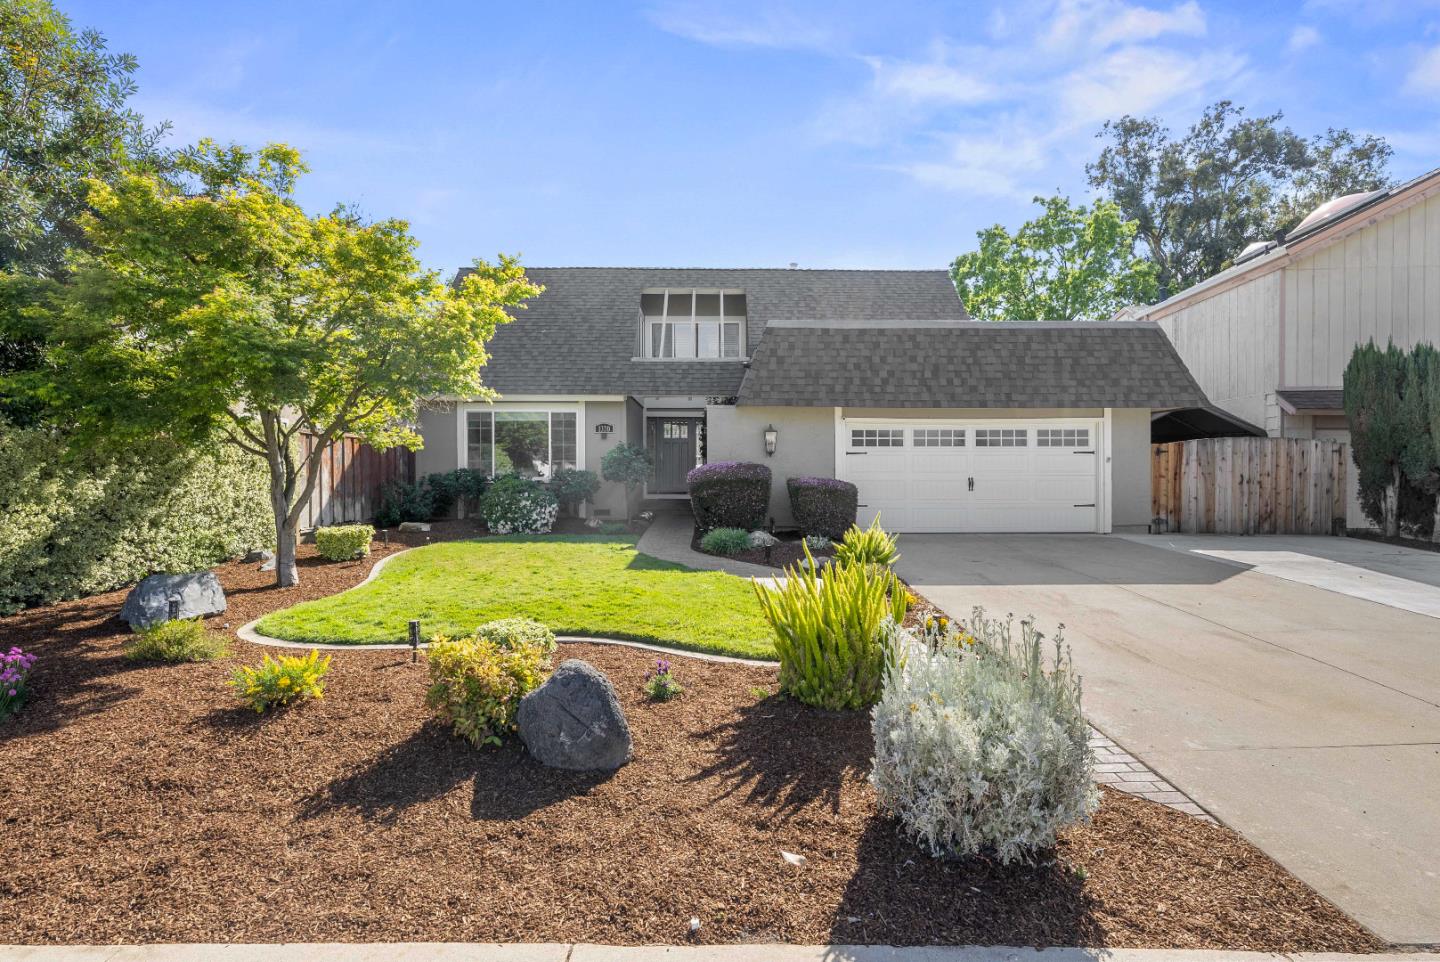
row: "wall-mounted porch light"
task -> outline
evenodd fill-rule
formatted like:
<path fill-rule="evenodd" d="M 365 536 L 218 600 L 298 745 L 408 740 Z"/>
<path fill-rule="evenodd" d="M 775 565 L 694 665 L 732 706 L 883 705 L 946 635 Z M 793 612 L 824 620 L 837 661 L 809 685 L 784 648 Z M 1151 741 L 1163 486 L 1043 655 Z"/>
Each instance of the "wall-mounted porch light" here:
<path fill-rule="evenodd" d="M 767 426 L 763 433 L 765 452 L 767 456 L 774 456 L 777 447 L 778 433 L 772 424 Z"/>

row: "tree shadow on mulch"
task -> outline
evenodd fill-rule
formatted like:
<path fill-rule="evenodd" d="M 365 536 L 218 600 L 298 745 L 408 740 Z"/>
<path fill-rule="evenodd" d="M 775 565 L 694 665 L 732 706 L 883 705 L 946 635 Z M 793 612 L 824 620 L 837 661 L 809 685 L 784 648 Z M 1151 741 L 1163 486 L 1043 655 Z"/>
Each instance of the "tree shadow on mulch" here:
<path fill-rule="evenodd" d="M 935 859 L 899 834 L 897 823 L 886 816 L 871 818 L 857 844 L 857 870 L 845 887 L 830 933 L 830 943 L 850 945 L 880 943 L 917 945 L 1104 946 L 1105 932 L 1095 916 L 1093 900 L 1084 890 L 1084 879 L 1051 852 L 1039 854 L 1036 865 L 1004 865 L 985 858 Z M 843 953 L 826 958 L 844 959 Z"/>
<path fill-rule="evenodd" d="M 115 596 L 106 596 L 31 610 L 5 620 L 0 642 L 7 649 L 14 644 L 39 657 L 27 683 L 32 695 L 23 709 L 0 727 L 0 741 L 58 729 L 84 716 L 102 712 L 140 693 L 141 686 L 120 681 L 125 675 L 148 666 L 130 663 L 107 641 L 127 628 L 116 617 L 118 606 L 107 603 Z"/>
<path fill-rule="evenodd" d="M 718 742 L 719 760 L 691 777 L 690 781 L 719 781 L 723 787 L 717 796 L 724 799 L 744 792 L 747 803 L 771 809 L 786 818 L 815 803 L 838 813 L 842 787 L 867 771 L 872 747 L 869 718 L 866 712 L 822 712 L 777 694 L 738 709 L 738 718 L 692 736 L 699 742 Z"/>
<path fill-rule="evenodd" d="M 443 797 L 467 781 L 474 784 L 470 817 L 481 820 L 519 820 L 556 803 L 584 793 L 613 776 L 613 772 L 570 772 L 547 768 L 534 761 L 513 738 L 501 747 L 474 748 L 437 722 L 428 723 L 399 744 L 386 749 L 362 768 L 331 782 L 307 801 L 299 817 L 306 820 L 341 810 L 355 811 L 366 819 L 392 825 L 408 809 Z"/>

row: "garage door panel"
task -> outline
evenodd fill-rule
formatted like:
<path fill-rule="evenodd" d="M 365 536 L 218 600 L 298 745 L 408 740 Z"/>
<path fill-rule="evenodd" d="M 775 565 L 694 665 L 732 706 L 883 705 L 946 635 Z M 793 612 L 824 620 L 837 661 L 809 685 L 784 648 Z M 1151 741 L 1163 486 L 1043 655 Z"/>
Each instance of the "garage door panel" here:
<path fill-rule="evenodd" d="M 1097 440 L 1094 427 L 1061 422 L 992 422 L 988 424 L 929 422 L 924 425 L 870 422 L 847 425 L 846 440 L 851 442 L 843 464 L 848 477 L 859 488 L 859 522 L 867 526 L 878 514 L 884 527 L 899 532 L 1073 532 L 1096 531 L 1099 460 L 1092 445 Z M 880 437 L 886 445 L 861 447 L 865 440 Z"/>

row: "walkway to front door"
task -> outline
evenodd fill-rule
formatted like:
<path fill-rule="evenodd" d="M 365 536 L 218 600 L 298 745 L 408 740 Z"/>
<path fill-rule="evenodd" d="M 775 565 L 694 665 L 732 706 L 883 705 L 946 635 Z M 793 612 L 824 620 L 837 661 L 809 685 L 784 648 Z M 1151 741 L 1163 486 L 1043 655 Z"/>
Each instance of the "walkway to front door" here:
<path fill-rule="evenodd" d="M 683 494 L 687 493 L 686 475 L 703 461 L 701 443 L 704 427 L 704 417 L 650 417 L 647 422 L 646 441 L 654 459 L 654 472 L 647 492 L 650 496 Z"/>

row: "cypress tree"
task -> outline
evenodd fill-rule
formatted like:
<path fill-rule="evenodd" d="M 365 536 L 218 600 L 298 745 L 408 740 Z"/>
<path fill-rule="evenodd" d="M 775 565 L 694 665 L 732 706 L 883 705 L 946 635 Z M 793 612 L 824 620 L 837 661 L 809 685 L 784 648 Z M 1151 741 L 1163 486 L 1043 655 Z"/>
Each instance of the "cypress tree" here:
<path fill-rule="evenodd" d="M 1355 349 L 1345 371 L 1343 383 L 1346 415 L 1350 426 L 1352 455 L 1357 469 L 1360 499 L 1368 518 L 1381 525 L 1386 536 L 1395 537 L 1399 532 L 1398 502 L 1406 431 L 1402 400 L 1406 370 L 1405 355 L 1391 342 L 1383 352 L 1372 341 Z"/>
<path fill-rule="evenodd" d="M 1412 424 L 1417 439 L 1407 450 L 1405 470 L 1413 484 L 1433 498 L 1431 540 L 1440 544 L 1440 350 L 1427 343 L 1417 345 L 1412 353 L 1407 395 L 1416 394 Z"/>

